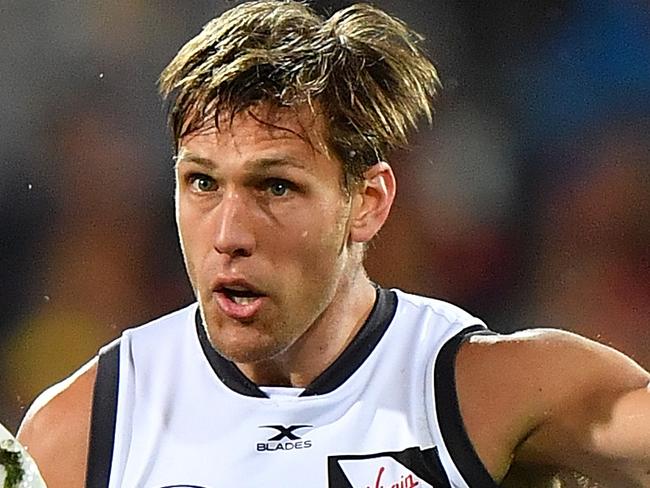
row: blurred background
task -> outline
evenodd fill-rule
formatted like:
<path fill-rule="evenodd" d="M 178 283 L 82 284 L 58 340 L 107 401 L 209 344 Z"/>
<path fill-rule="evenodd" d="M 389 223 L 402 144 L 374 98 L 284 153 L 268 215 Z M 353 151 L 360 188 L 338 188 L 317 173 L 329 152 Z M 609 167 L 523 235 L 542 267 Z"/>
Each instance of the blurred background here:
<path fill-rule="evenodd" d="M 378 0 L 373 3 L 397 15 L 426 37 L 426 47 L 438 66 L 444 85 L 434 126 L 414 136 L 411 150 L 391 156 L 400 186 L 393 216 L 369 252 L 368 270 L 376 282 L 449 300 L 485 319 L 494 329 L 505 332 L 538 326 L 566 328 L 613 345 L 650 368 L 650 3 L 641 0 L 497 1 Z M 75 1 L 0 0 L 0 420 L 13 430 L 38 392 L 69 374 L 124 329 L 189 303 L 193 298 L 182 266 L 173 217 L 172 147 L 165 125 L 165 111 L 155 89 L 158 75 L 180 46 L 214 15 L 240 2 L 196 0 Z M 327 14 L 351 1 L 311 1 L 312 6 Z"/>

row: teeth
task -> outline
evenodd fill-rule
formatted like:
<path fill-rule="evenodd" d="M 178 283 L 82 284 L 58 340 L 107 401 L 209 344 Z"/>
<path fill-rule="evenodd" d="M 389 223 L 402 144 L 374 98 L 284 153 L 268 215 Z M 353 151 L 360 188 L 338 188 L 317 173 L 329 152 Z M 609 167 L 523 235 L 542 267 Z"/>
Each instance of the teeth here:
<path fill-rule="evenodd" d="M 237 304 L 242 305 L 246 305 L 254 302 L 257 298 L 258 297 L 241 297 L 233 296 L 232 295 L 231 300 Z"/>

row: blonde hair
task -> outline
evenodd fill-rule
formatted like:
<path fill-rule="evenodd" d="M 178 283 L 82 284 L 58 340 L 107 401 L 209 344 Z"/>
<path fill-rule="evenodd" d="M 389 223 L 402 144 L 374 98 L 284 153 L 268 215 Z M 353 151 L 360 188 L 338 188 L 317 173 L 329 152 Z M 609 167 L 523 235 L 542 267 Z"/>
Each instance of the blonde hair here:
<path fill-rule="evenodd" d="M 295 107 L 306 104 L 324 115 L 327 129 L 327 145 L 343 163 L 346 177 L 359 178 L 368 167 L 385 158 L 387 151 L 407 145 L 408 130 L 416 128 L 420 118 L 432 119 L 432 103 L 440 86 L 437 72 L 421 48 L 422 37 L 411 30 L 400 20 L 368 4 L 357 4 L 339 11 L 326 20 L 304 4 L 296 1 L 264 0 L 241 4 L 210 21 L 198 35 L 185 44 L 160 75 L 160 92 L 169 102 L 169 121 L 176 147 L 183 136 L 205 127 L 212 120 L 218 129 L 220 118 L 232 121 L 235 115 L 265 102 L 278 107 Z"/>

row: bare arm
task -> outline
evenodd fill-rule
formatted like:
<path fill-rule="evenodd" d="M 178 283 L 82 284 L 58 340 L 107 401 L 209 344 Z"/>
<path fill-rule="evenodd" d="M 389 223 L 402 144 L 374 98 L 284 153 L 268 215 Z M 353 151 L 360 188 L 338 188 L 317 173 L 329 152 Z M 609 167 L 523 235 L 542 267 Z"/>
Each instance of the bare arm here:
<path fill-rule="evenodd" d="M 586 395 L 583 399 L 568 403 L 564 409 L 560 408 L 541 425 L 518 447 L 516 460 L 520 463 L 534 465 L 539 463 L 569 468 L 584 474 L 609 486 L 618 487 L 650 487 L 650 391 L 646 384 L 636 388 L 620 388 L 615 383 Z"/>
<path fill-rule="evenodd" d="M 650 375 L 626 356 L 610 348 L 570 333 L 554 330 L 536 330 L 495 338 L 483 337 L 465 345 L 459 353 L 457 378 L 461 410 L 469 434 L 479 455 L 494 478 L 500 481 L 513 464 L 520 471 L 535 473 L 577 471 L 614 487 L 650 487 Z"/>
<path fill-rule="evenodd" d="M 87 364 L 69 378 L 47 390 L 38 397 L 27 413 L 20 427 L 17 438 L 27 448 L 37 464 L 49 488 L 84 488 L 88 446 L 88 440 L 93 391 L 97 368 L 96 359 Z"/>

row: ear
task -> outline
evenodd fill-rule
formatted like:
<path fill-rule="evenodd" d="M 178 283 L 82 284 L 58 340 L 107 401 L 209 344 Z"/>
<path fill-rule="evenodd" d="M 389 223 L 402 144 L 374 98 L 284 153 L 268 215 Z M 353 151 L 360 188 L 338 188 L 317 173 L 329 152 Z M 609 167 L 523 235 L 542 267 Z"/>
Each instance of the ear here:
<path fill-rule="evenodd" d="M 385 162 L 379 162 L 368 169 L 364 174 L 364 179 L 353 191 L 353 202 L 350 225 L 350 241 L 362 243 L 369 242 L 379 231 L 387 219 L 394 200 L 396 189 L 396 181 L 395 176 L 389 164 Z"/>

